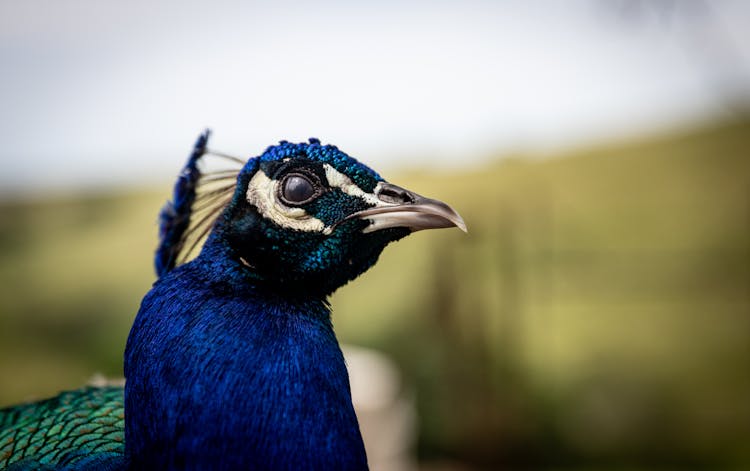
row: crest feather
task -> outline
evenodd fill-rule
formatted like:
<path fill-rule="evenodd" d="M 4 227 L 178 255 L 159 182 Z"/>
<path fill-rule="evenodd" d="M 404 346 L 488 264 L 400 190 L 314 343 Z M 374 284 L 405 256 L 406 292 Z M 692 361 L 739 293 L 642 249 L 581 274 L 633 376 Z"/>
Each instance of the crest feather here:
<path fill-rule="evenodd" d="M 155 255 L 155 267 L 158 277 L 162 277 L 176 266 L 186 261 L 193 250 L 207 235 L 221 211 L 231 199 L 235 189 L 236 179 L 239 169 L 220 170 L 208 173 L 202 172 L 198 164 L 204 155 L 212 155 L 242 165 L 243 161 L 233 157 L 209 151 L 206 146 L 211 132 L 207 129 L 199 136 L 185 165 L 180 173 L 174 186 L 172 200 L 167 202 L 161 210 L 159 216 L 159 243 Z"/>

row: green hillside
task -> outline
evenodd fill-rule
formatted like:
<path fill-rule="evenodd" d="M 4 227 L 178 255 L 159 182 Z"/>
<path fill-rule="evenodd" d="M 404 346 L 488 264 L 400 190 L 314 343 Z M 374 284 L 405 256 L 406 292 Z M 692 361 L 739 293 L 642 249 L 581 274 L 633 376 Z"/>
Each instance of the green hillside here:
<path fill-rule="evenodd" d="M 334 324 L 342 340 L 385 350 L 402 366 L 408 387 L 416 394 L 420 416 L 419 454 L 426 459 L 450 459 L 490 468 L 582 464 L 593 467 L 741 469 L 750 464 L 750 375 L 746 370 L 750 353 L 750 118 L 714 124 L 654 139 L 598 147 L 545 159 L 507 158 L 470 173 L 386 175 L 393 182 L 453 204 L 469 225 L 468 236 L 456 230 L 420 233 L 388 248 L 375 268 L 334 296 Z M 171 189 L 168 183 L 157 193 L 60 198 L 0 204 L 0 405 L 78 386 L 94 373 L 121 375 L 121 354 L 130 323 L 152 280 L 151 254 L 156 238 L 156 213 Z"/>

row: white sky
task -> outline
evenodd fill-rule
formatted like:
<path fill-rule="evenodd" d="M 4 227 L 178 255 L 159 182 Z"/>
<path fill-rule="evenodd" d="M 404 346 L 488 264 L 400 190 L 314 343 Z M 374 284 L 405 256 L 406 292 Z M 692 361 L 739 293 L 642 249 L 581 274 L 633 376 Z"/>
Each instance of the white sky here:
<path fill-rule="evenodd" d="M 397 167 L 458 166 L 477 162 L 489 155 L 517 150 L 541 151 L 608 138 L 649 132 L 708 116 L 721 115 L 750 96 L 750 1 L 584 1 L 377 1 L 277 2 L 217 1 L 3 0 L 0 4 L 0 164 L 0 193 L 165 181 L 178 171 L 198 132 L 207 125 L 214 130 L 212 148 L 249 158 L 281 139 L 299 141 L 315 135 L 382 171 Z"/>

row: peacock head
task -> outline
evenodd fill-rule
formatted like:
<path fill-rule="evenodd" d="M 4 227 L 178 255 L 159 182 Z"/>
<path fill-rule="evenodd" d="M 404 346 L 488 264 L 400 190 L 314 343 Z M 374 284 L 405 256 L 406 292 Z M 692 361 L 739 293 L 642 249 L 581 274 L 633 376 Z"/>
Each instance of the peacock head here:
<path fill-rule="evenodd" d="M 331 145 L 323 145 L 315 138 L 306 143 L 295 144 L 284 141 L 247 162 L 238 174 L 232 195 L 217 218 L 203 251 L 207 256 L 216 256 L 217 251 L 236 262 L 245 275 L 256 282 L 282 289 L 287 293 L 302 291 L 329 294 L 371 267 L 387 244 L 418 230 L 453 227 L 466 231 L 465 223 L 456 211 L 443 202 L 425 197 L 387 182 L 373 170 Z"/>

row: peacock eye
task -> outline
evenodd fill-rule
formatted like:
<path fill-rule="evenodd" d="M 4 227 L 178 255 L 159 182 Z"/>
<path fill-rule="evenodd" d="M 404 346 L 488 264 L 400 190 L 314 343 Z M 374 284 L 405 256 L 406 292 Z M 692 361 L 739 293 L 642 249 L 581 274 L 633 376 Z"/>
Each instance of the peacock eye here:
<path fill-rule="evenodd" d="M 294 173 L 288 175 L 282 180 L 281 196 L 285 203 L 296 205 L 305 203 L 317 196 L 316 188 L 309 178 L 303 175 Z"/>

